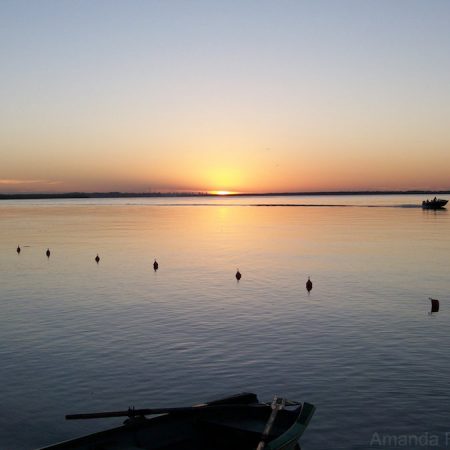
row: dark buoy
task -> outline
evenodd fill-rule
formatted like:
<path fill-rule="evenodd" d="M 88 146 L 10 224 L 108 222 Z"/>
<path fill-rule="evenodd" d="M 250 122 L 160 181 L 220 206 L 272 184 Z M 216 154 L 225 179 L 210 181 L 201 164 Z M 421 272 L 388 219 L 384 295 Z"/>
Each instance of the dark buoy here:
<path fill-rule="evenodd" d="M 236 274 L 236 276 L 235 274 L 237 280 L 239 281 L 240 280 L 242 276 L 238 268 Z"/>
<path fill-rule="evenodd" d="M 49 258 L 51 253 L 49 249 L 47 249 L 46 254 L 47 258 Z"/>
<path fill-rule="evenodd" d="M 98 264 L 100 260 L 100 258 L 98 254 L 97 255 L 95 258 L 96 263 Z"/>
<path fill-rule="evenodd" d="M 18 245 L 16 250 L 19 255 L 21 251 L 20 245 L 19 247 Z"/>
<path fill-rule="evenodd" d="M 434 299 L 430 297 L 429 299 L 431 302 L 431 313 L 438 312 L 439 310 L 439 300 L 435 299 Z"/>
<path fill-rule="evenodd" d="M 156 259 L 155 258 L 153 265 L 154 270 L 156 273 L 157 269 L 158 271 L 159 265 Z"/>
<path fill-rule="evenodd" d="M 308 292 L 309 293 L 312 289 L 313 286 L 311 281 L 309 276 L 308 279 L 306 283 L 306 288 Z"/>

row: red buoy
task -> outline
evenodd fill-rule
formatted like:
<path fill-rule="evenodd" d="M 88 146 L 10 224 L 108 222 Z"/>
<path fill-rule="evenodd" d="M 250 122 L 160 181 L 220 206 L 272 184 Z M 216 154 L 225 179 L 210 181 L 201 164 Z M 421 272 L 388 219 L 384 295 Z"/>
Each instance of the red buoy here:
<path fill-rule="evenodd" d="M 439 310 L 439 301 L 440 300 L 434 299 L 430 297 L 431 305 L 431 311 L 432 313 L 440 311 Z"/>
<path fill-rule="evenodd" d="M 311 281 L 310 278 L 311 277 L 308 277 L 308 281 L 306 283 L 306 288 L 308 292 L 309 293 L 312 289 L 313 286 Z"/>

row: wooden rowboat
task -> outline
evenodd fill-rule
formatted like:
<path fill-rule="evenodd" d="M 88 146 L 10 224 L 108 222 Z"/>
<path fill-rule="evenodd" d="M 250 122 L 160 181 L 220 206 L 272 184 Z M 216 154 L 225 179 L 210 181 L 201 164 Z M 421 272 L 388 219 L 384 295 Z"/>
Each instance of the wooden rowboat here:
<path fill-rule="evenodd" d="M 160 450 L 257 450 L 292 450 L 298 448 L 297 441 L 306 429 L 315 409 L 313 405 L 306 403 L 290 402 L 276 397 L 272 403 L 260 403 L 256 395 L 251 393 L 245 393 L 187 408 L 169 408 L 107 412 L 66 416 L 66 419 L 84 419 L 129 416 L 124 425 L 46 447 L 40 450 L 116 450 L 120 449 L 133 450 L 137 449 Z M 150 418 L 144 416 L 160 414 Z"/>

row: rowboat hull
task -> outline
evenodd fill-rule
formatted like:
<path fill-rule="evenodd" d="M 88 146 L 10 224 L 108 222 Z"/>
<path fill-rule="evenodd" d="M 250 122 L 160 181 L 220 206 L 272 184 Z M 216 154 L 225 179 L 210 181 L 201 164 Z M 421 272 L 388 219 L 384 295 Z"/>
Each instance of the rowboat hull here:
<path fill-rule="evenodd" d="M 270 405 L 258 402 L 255 394 L 244 394 L 204 404 L 188 412 L 166 414 L 151 418 L 133 417 L 126 420 L 124 425 L 43 448 L 40 450 L 115 450 L 122 449 L 133 450 L 137 449 L 160 450 L 254 450 L 260 441 L 264 428 L 272 410 Z M 298 440 L 305 430 L 315 410 L 314 406 L 304 402 L 294 410 L 285 409 L 278 412 L 274 425 L 264 448 L 268 450 L 295 450 Z"/>

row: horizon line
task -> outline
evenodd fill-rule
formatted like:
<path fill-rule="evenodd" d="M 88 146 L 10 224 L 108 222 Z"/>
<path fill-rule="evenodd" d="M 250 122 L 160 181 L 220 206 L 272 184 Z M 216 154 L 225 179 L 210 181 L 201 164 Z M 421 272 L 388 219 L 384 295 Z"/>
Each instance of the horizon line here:
<path fill-rule="evenodd" d="M 81 192 L 75 191 L 71 192 L 49 193 L 0 193 L 0 200 L 52 199 L 75 198 L 112 198 L 155 197 L 245 197 L 280 196 L 301 196 L 352 195 L 419 195 L 442 194 L 450 194 L 450 190 L 363 190 L 351 191 L 346 190 L 342 191 L 306 191 L 253 193 L 237 192 L 224 194 L 220 194 L 209 192 L 196 191 L 188 192 L 124 192 L 117 191 L 99 192 Z"/>

